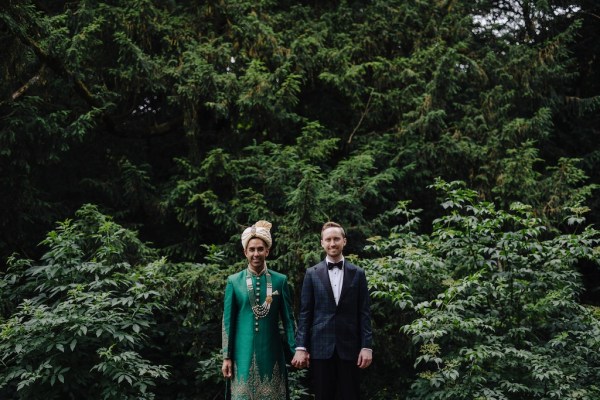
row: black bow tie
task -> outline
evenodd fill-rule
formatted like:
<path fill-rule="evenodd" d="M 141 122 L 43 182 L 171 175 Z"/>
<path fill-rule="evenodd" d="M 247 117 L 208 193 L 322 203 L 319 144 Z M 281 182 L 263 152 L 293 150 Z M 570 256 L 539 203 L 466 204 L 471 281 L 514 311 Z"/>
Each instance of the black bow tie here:
<path fill-rule="evenodd" d="M 343 260 L 336 263 L 328 262 L 327 263 L 328 269 L 331 270 L 333 268 L 339 268 L 341 270 L 343 267 Z"/>

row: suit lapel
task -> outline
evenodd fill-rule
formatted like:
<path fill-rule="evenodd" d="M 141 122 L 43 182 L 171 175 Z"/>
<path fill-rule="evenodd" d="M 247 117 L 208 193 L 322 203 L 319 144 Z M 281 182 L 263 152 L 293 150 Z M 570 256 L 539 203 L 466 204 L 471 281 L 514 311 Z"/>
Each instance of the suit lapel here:
<path fill-rule="evenodd" d="M 356 271 L 356 269 L 354 265 L 349 263 L 350 262 L 345 261 L 344 270 L 343 281 L 342 288 L 339 301 L 341 302 L 345 294 L 349 289 L 354 278 Z"/>
<path fill-rule="evenodd" d="M 331 284 L 328 273 L 328 269 L 325 261 L 322 261 L 317 267 L 317 272 L 316 270 L 317 275 L 322 282 L 326 290 L 331 301 L 335 304 L 335 299 L 333 295 L 333 292 Z"/>

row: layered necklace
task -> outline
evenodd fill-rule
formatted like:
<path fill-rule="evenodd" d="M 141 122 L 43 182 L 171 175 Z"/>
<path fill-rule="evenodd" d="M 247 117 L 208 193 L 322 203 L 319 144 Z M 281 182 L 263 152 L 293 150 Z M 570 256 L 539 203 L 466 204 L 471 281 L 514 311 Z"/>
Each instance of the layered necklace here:
<path fill-rule="evenodd" d="M 252 310 L 256 318 L 264 318 L 269 312 L 272 301 L 272 285 L 271 276 L 267 269 L 265 264 L 263 271 L 265 273 L 267 286 L 265 300 L 263 304 L 258 304 L 259 299 L 256 296 L 254 291 L 251 273 L 249 271 L 249 267 L 246 271 L 246 281 L 248 292 L 250 302 Z M 260 291 L 260 285 L 259 278 L 262 273 L 257 276 L 257 287 Z"/>

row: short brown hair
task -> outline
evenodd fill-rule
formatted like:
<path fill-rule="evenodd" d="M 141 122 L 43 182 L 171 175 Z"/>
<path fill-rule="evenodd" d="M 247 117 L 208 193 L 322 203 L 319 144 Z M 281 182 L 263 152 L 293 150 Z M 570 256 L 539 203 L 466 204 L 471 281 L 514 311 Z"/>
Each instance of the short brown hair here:
<path fill-rule="evenodd" d="M 329 222 L 324 223 L 321 230 L 321 237 L 325 229 L 332 228 L 339 228 L 341 231 L 343 237 L 345 238 L 346 236 L 344 228 L 339 224 L 335 222 L 331 221 L 327 221 Z"/>

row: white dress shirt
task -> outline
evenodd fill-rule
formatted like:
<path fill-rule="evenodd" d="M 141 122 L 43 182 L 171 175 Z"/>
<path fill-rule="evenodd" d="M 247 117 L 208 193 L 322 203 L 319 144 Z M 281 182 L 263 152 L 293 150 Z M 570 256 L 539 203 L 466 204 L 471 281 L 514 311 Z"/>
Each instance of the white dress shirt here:
<path fill-rule="evenodd" d="M 332 268 L 333 269 L 328 269 L 328 273 L 336 305 L 338 304 L 342 288 L 344 272 L 344 269 Z M 326 256 L 326 262 L 333 262 L 333 261 Z M 341 259 L 342 263 L 343 261 L 345 266 L 344 258 Z"/>

